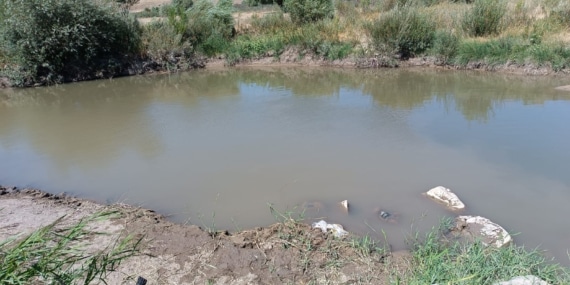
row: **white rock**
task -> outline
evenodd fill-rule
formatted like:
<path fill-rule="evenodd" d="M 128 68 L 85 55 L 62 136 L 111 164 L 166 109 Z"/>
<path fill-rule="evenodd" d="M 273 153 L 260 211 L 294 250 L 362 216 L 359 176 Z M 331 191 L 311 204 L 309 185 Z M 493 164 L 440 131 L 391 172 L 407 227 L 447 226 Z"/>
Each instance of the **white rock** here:
<path fill-rule="evenodd" d="M 453 210 L 457 210 L 464 209 L 465 207 L 464 203 L 449 189 L 442 186 L 438 186 L 426 192 L 426 195 L 435 200 L 444 204 Z"/>
<path fill-rule="evenodd" d="M 512 241 L 512 238 L 504 228 L 486 218 L 479 216 L 460 216 L 456 218 L 456 224 L 460 231 L 461 231 L 477 238 L 481 238 L 481 240 L 484 244 L 488 245 L 492 244 L 498 248 L 502 247 L 508 244 Z"/>
<path fill-rule="evenodd" d="M 348 202 L 347 200 L 344 200 L 340 202 L 340 204 L 347 212 L 349 208 Z"/>
<path fill-rule="evenodd" d="M 550 284 L 543 280 L 533 275 L 528 275 L 526 276 L 518 276 L 511 279 L 507 281 L 499 282 L 492 285 L 550 285 Z"/>
<path fill-rule="evenodd" d="M 322 220 L 321 221 L 313 223 L 312 226 L 314 228 L 318 228 L 322 230 L 325 234 L 328 230 L 331 230 L 334 236 L 338 238 L 344 237 L 344 236 L 348 235 L 348 232 L 344 230 L 343 226 L 338 224 L 328 224 L 326 221 Z"/>

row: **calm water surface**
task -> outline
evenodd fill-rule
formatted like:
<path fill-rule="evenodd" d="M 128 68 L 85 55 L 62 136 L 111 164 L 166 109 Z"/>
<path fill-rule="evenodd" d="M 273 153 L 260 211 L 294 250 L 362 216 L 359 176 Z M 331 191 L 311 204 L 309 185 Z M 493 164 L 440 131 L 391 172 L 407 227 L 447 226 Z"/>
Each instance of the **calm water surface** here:
<path fill-rule="evenodd" d="M 539 246 L 562 263 L 570 264 L 567 252 L 570 247 L 570 94 L 554 90 L 556 86 L 570 84 L 569 78 L 523 77 L 487 74 L 409 70 L 237 69 L 193 72 L 176 75 L 134 77 L 24 90 L 3 90 L 0 97 L 0 184 L 31 186 L 55 193 L 65 192 L 105 202 L 121 201 L 156 209 L 177 221 L 232 230 L 270 224 L 275 221 L 269 209 L 271 203 L 280 211 L 301 211 L 305 203 L 322 204 L 319 209 L 310 208 L 306 213 L 308 219 L 321 217 L 344 225 L 350 231 L 381 237 L 383 230 L 394 249 L 404 248 L 403 237 L 415 229 L 424 230 L 436 225 L 441 217 L 454 215 L 420 194 L 435 186 L 443 185 L 454 190 L 468 206 L 464 214 L 483 215 L 517 234 L 516 241 L 529 247 Z M 374 217 L 376 207 L 398 214 L 399 224 L 388 224 Z M 351 211 L 346 215 L 336 203 L 349 199 Z"/>

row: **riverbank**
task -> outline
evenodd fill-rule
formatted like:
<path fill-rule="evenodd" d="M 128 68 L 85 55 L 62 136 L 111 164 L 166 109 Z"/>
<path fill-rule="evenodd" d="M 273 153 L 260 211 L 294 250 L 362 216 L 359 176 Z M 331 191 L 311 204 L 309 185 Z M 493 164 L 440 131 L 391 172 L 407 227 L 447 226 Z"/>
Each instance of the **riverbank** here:
<path fill-rule="evenodd" d="M 0 241 L 16 235 L 23 236 L 50 224 L 65 215 L 62 225 L 69 225 L 96 213 L 112 211 L 119 213 L 114 218 L 94 221 L 89 224 L 90 229 L 102 234 L 92 235 L 87 242 L 91 251 L 105 250 L 118 239 L 127 235 L 143 239 L 136 255 L 125 260 L 107 277 L 107 284 L 134 284 L 138 276 L 142 276 L 151 284 L 283 284 L 287 283 L 308 284 L 312 282 L 336 284 L 358 283 L 367 284 L 387 284 L 392 270 L 403 272 L 407 267 L 411 255 L 407 252 L 390 253 L 386 245 L 359 238 L 337 239 L 298 221 L 291 220 L 284 216 L 282 221 L 268 227 L 245 230 L 233 233 L 205 229 L 192 225 L 175 224 L 153 211 L 123 204 L 103 205 L 82 199 L 60 195 L 53 195 L 34 189 L 13 190 L 0 187 Z"/>
<path fill-rule="evenodd" d="M 176 72 L 222 63 L 227 66 L 242 65 L 277 65 L 328 66 L 366 68 L 422 66 L 448 69 L 479 70 L 533 75 L 570 74 L 570 55 L 568 30 L 570 26 L 570 8 L 565 1 L 526 0 L 517 2 L 480 0 L 472 1 L 429 0 L 347 2 L 323 0 L 318 3 L 320 8 L 314 10 L 296 0 L 285 1 L 272 5 L 267 1 L 178 1 L 160 0 L 138 1 L 126 12 L 129 7 L 118 3 L 96 4 L 89 2 L 81 4 L 61 0 L 49 4 L 42 13 L 52 13 L 54 21 L 45 24 L 35 18 L 34 5 L 8 5 L 2 8 L 0 32 L 4 41 L 0 43 L 0 86 L 26 87 L 157 72 Z M 76 15 L 71 19 L 56 11 L 76 9 L 74 5 L 83 5 L 98 13 L 102 20 L 92 19 L 85 13 Z M 77 26 L 84 27 L 91 34 L 72 33 L 74 39 L 64 41 L 60 34 Z M 39 29 L 54 30 L 59 33 L 29 33 L 22 21 Z"/>
<path fill-rule="evenodd" d="M 144 277 L 151 284 L 347 284 L 425 284 L 440 280 L 462 280 L 468 284 L 484 284 L 473 280 L 493 280 L 498 281 L 521 275 L 536 275 L 552 284 L 567 284 L 569 279 L 565 270 L 557 266 L 548 264 L 535 252 L 528 253 L 521 248 L 511 246 L 498 250 L 491 247 L 486 249 L 475 243 L 470 246 L 449 244 L 432 232 L 422 238 L 417 235 L 412 251 L 391 252 L 387 244 L 373 241 L 368 238 L 351 235 L 341 239 L 315 229 L 285 214 L 277 213 L 278 222 L 274 225 L 230 233 L 213 229 L 205 229 L 192 225 L 172 223 L 165 217 L 150 210 L 119 203 L 106 205 L 62 194 L 54 195 L 37 190 L 0 187 L 0 241 L 13 237 L 21 238 L 55 222 L 55 231 L 88 219 L 87 228 L 90 232 L 77 242 L 85 247 L 85 251 L 93 253 L 109 251 L 127 237 L 140 242 L 134 245 L 135 251 L 110 270 L 104 278 L 108 284 L 134 284 L 138 277 Z M 91 216 L 100 213 L 114 213 L 109 218 L 88 220 Z M 458 252 L 466 253 L 465 260 L 457 259 Z M 0 250 L 4 251 L 9 247 L 3 244 Z M 476 269 L 471 262 L 478 259 Z"/>

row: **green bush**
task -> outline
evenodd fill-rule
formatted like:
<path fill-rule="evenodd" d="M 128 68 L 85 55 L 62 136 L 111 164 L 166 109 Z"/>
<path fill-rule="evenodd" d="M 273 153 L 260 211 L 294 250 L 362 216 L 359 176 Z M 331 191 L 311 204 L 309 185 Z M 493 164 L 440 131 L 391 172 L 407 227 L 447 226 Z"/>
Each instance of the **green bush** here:
<path fill-rule="evenodd" d="M 183 35 L 178 32 L 174 26 L 165 21 L 156 21 L 143 26 L 142 41 L 144 53 L 145 57 L 166 69 L 173 69 L 186 68 L 183 66 L 172 66 L 175 64 L 189 64 L 188 61 L 192 59 L 194 52 L 192 45 L 187 41 L 183 39 Z M 186 60 L 186 62 L 180 62 L 180 60 Z"/>
<path fill-rule="evenodd" d="M 366 27 L 371 37 L 373 46 L 378 50 L 382 52 L 397 53 L 403 58 L 407 58 L 418 54 L 426 50 L 431 47 L 434 38 L 435 30 L 435 23 L 431 20 L 427 14 L 422 13 L 411 7 L 398 7 L 393 10 L 388 12 Z"/>
<path fill-rule="evenodd" d="M 189 9 L 193 6 L 193 0 L 172 0 L 172 5 L 180 9 L 180 10 L 185 11 Z"/>
<path fill-rule="evenodd" d="M 472 9 L 468 12 L 467 12 L 462 21 L 462 27 L 466 33 L 472 36 L 482 36 L 498 34 L 501 30 L 501 22 L 506 10 L 506 4 L 501 0 L 475 0 Z"/>
<path fill-rule="evenodd" d="M 139 0 L 116 0 L 116 2 L 128 5 L 129 6 L 133 5 L 139 2 Z"/>
<path fill-rule="evenodd" d="M 125 11 L 120 9 L 116 3 L 90 0 L 15 0 L 0 2 L 1 8 L 6 15 L 0 25 L 1 49 L 12 62 L 11 67 L 3 70 L 4 75 L 9 77 L 14 85 L 24 85 L 36 82 L 59 82 L 76 79 L 103 70 L 111 70 L 118 67 L 126 56 L 138 54 L 140 47 L 140 31 L 137 21 Z"/>
<path fill-rule="evenodd" d="M 334 14 L 334 5 L 332 0 L 284 0 L 284 8 L 286 12 L 290 13 L 291 20 L 296 23 L 306 23 L 315 22 L 327 18 L 332 18 Z"/>
<path fill-rule="evenodd" d="M 338 43 L 325 41 L 316 48 L 316 54 L 320 55 L 324 57 L 329 60 L 334 60 L 346 58 L 352 51 L 353 46 L 349 43 Z"/>
<path fill-rule="evenodd" d="M 226 55 L 226 59 L 229 65 L 232 65 L 244 59 L 250 59 L 262 56 L 272 55 L 277 56 L 283 52 L 285 45 L 285 41 L 281 36 L 277 35 L 258 36 L 254 37 L 247 35 L 236 38 L 231 44 Z"/>
<path fill-rule="evenodd" d="M 456 35 L 451 32 L 447 31 L 438 31 L 435 35 L 432 48 L 431 47 L 432 54 L 434 54 L 439 61 L 443 64 L 447 64 L 456 55 L 459 45 L 459 39 Z"/>
<path fill-rule="evenodd" d="M 570 26 L 570 2 L 566 1 L 560 1 L 557 6 L 553 9 L 552 14 L 552 15 L 562 23 L 566 25 Z"/>
<path fill-rule="evenodd" d="M 184 34 L 189 40 L 192 45 L 208 55 L 212 55 L 223 51 L 226 43 L 234 34 L 234 23 L 232 15 L 232 0 L 220 0 L 217 5 L 213 5 L 209 0 L 200 0 L 194 4 L 191 8 L 187 10 L 185 16 L 187 20 Z"/>
<path fill-rule="evenodd" d="M 255 6 L 272 4 L 276 4 L 280 6 L 283 6 L 283 0 L 246 0 L 245 3 L 249 6 Z"/>

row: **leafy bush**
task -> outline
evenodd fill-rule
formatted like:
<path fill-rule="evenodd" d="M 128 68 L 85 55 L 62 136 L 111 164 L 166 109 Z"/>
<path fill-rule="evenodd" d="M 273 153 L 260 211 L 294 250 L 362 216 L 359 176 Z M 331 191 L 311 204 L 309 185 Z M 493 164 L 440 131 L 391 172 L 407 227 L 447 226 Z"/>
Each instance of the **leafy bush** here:
<path fill-rule="evenodd" d="M 172 5 L 180 9 L 180 10 L 185 11 L 189 9 L 193 6 L 193 0 L 172 0 Z"/>
<path fill-rule="evenodd" d="M 317 47 L 316 54 L 320 55 L 330 60 L 334 60 L 346 58 L 352 51 L 353 46 L 349 43 L 337 43 L 325 41 Z"/>
<path fill-rule="evenodd" d="M 209 0 L 201 0 L 197 2 L 186 12 L 185 17 L 187 20 L 185 28 L 185 35 L 189 40 L 192 45 L 200 49 L 209 56 L 224 50 L 226 42 L 234 35 L 234 23 L 232 15 L 232 0 L 221 0 L 214 6 Z"/>
<path fill-rule="evenodd" d="M 152 61 L 161 66 L 167 69 L 172 69 L 185 68 L 178 66 L 171 66 L 175 64 L 186 64 L 183 62 L 178 62 L 182 59 L 188 60 L 192 58 L 194 50 L 191 44 L 187 41 L 183 39 L 183 35 L 179 33 L 174 26 L 165 21 L 156 21 L 143 26 L 142 41 L 145 56 Z"/>
<path fill-rule="evenodd" d="M 373 46 L 378 50 L 384 52 L 397 53 L 403 58 L 407 58 L 425 51 L 431 47 L 434 38 L 435 30 L 435 24 L 427 15 L 409 7 L 398 7 L 383 15 L 377 20 L 367 26 L 367 29 L 371 37 Z"/>
<path fill-rule="evenodd" d="M 117 67 L 124 60 L 125 56 L 137 54 L 140 49 L 140 31 L 137 21 L 128 15 L 126 11 L 120 10 L 117 3 L 89 0 L 16 0 L 12 1 L 1 1 L 0 6 L 6 16 L 0 26 L 1 48 L 12 62 L 11 68 L 2 71 L 17 85 L 23 85 L 38 81 L 47 82 L 60 82 L 100 70 L 109 70 Z"/>
<path fill-rule="evenodd" d="M 560 1 L 557 6 L 553 9 L 552 14 L 552 15 L 564 24 L 570 26 L 570 2 L 566 1 Z"/>
<path fill-rule="evenodd" d="M 283 0 L 246 0 L 245 3 L 249 6 L 255 6 L 272 4 L 276 4 L 280 6 L 283 6 Z"/>
<path fill-rule="evenodd" d="M 116 0 L 116 2 L 128 5 L 129 6 L 131 6 L 139 2 L 139 0 Z"/>
<path fill-rule="evenodd" d="M 472 36 L 483 36 L 497 34 L 501 31 L 501 21 L 506 11 L 506 4 L 501 0 L 475 0 L 472 8 L 464 17 L 462 21 L 462 26 L 466 33 Z"/>
<path fill-rule="evenodd" d="M 284 8 L 290 15 L 292 21 L 296 23 L 308 23 L 313 22 L 327 18 L 332 18 L 334 14 L 334 6 L 332 0 L 284 0 Z"/>
<path fill-rule="evenodd" d="M 441 63 L 446 64 L 456 55 L 459 45 L 459 38 L 454 34 L 448 31 L 438 31 L 435 35 L 431 51 L 437 58 Z"/>

